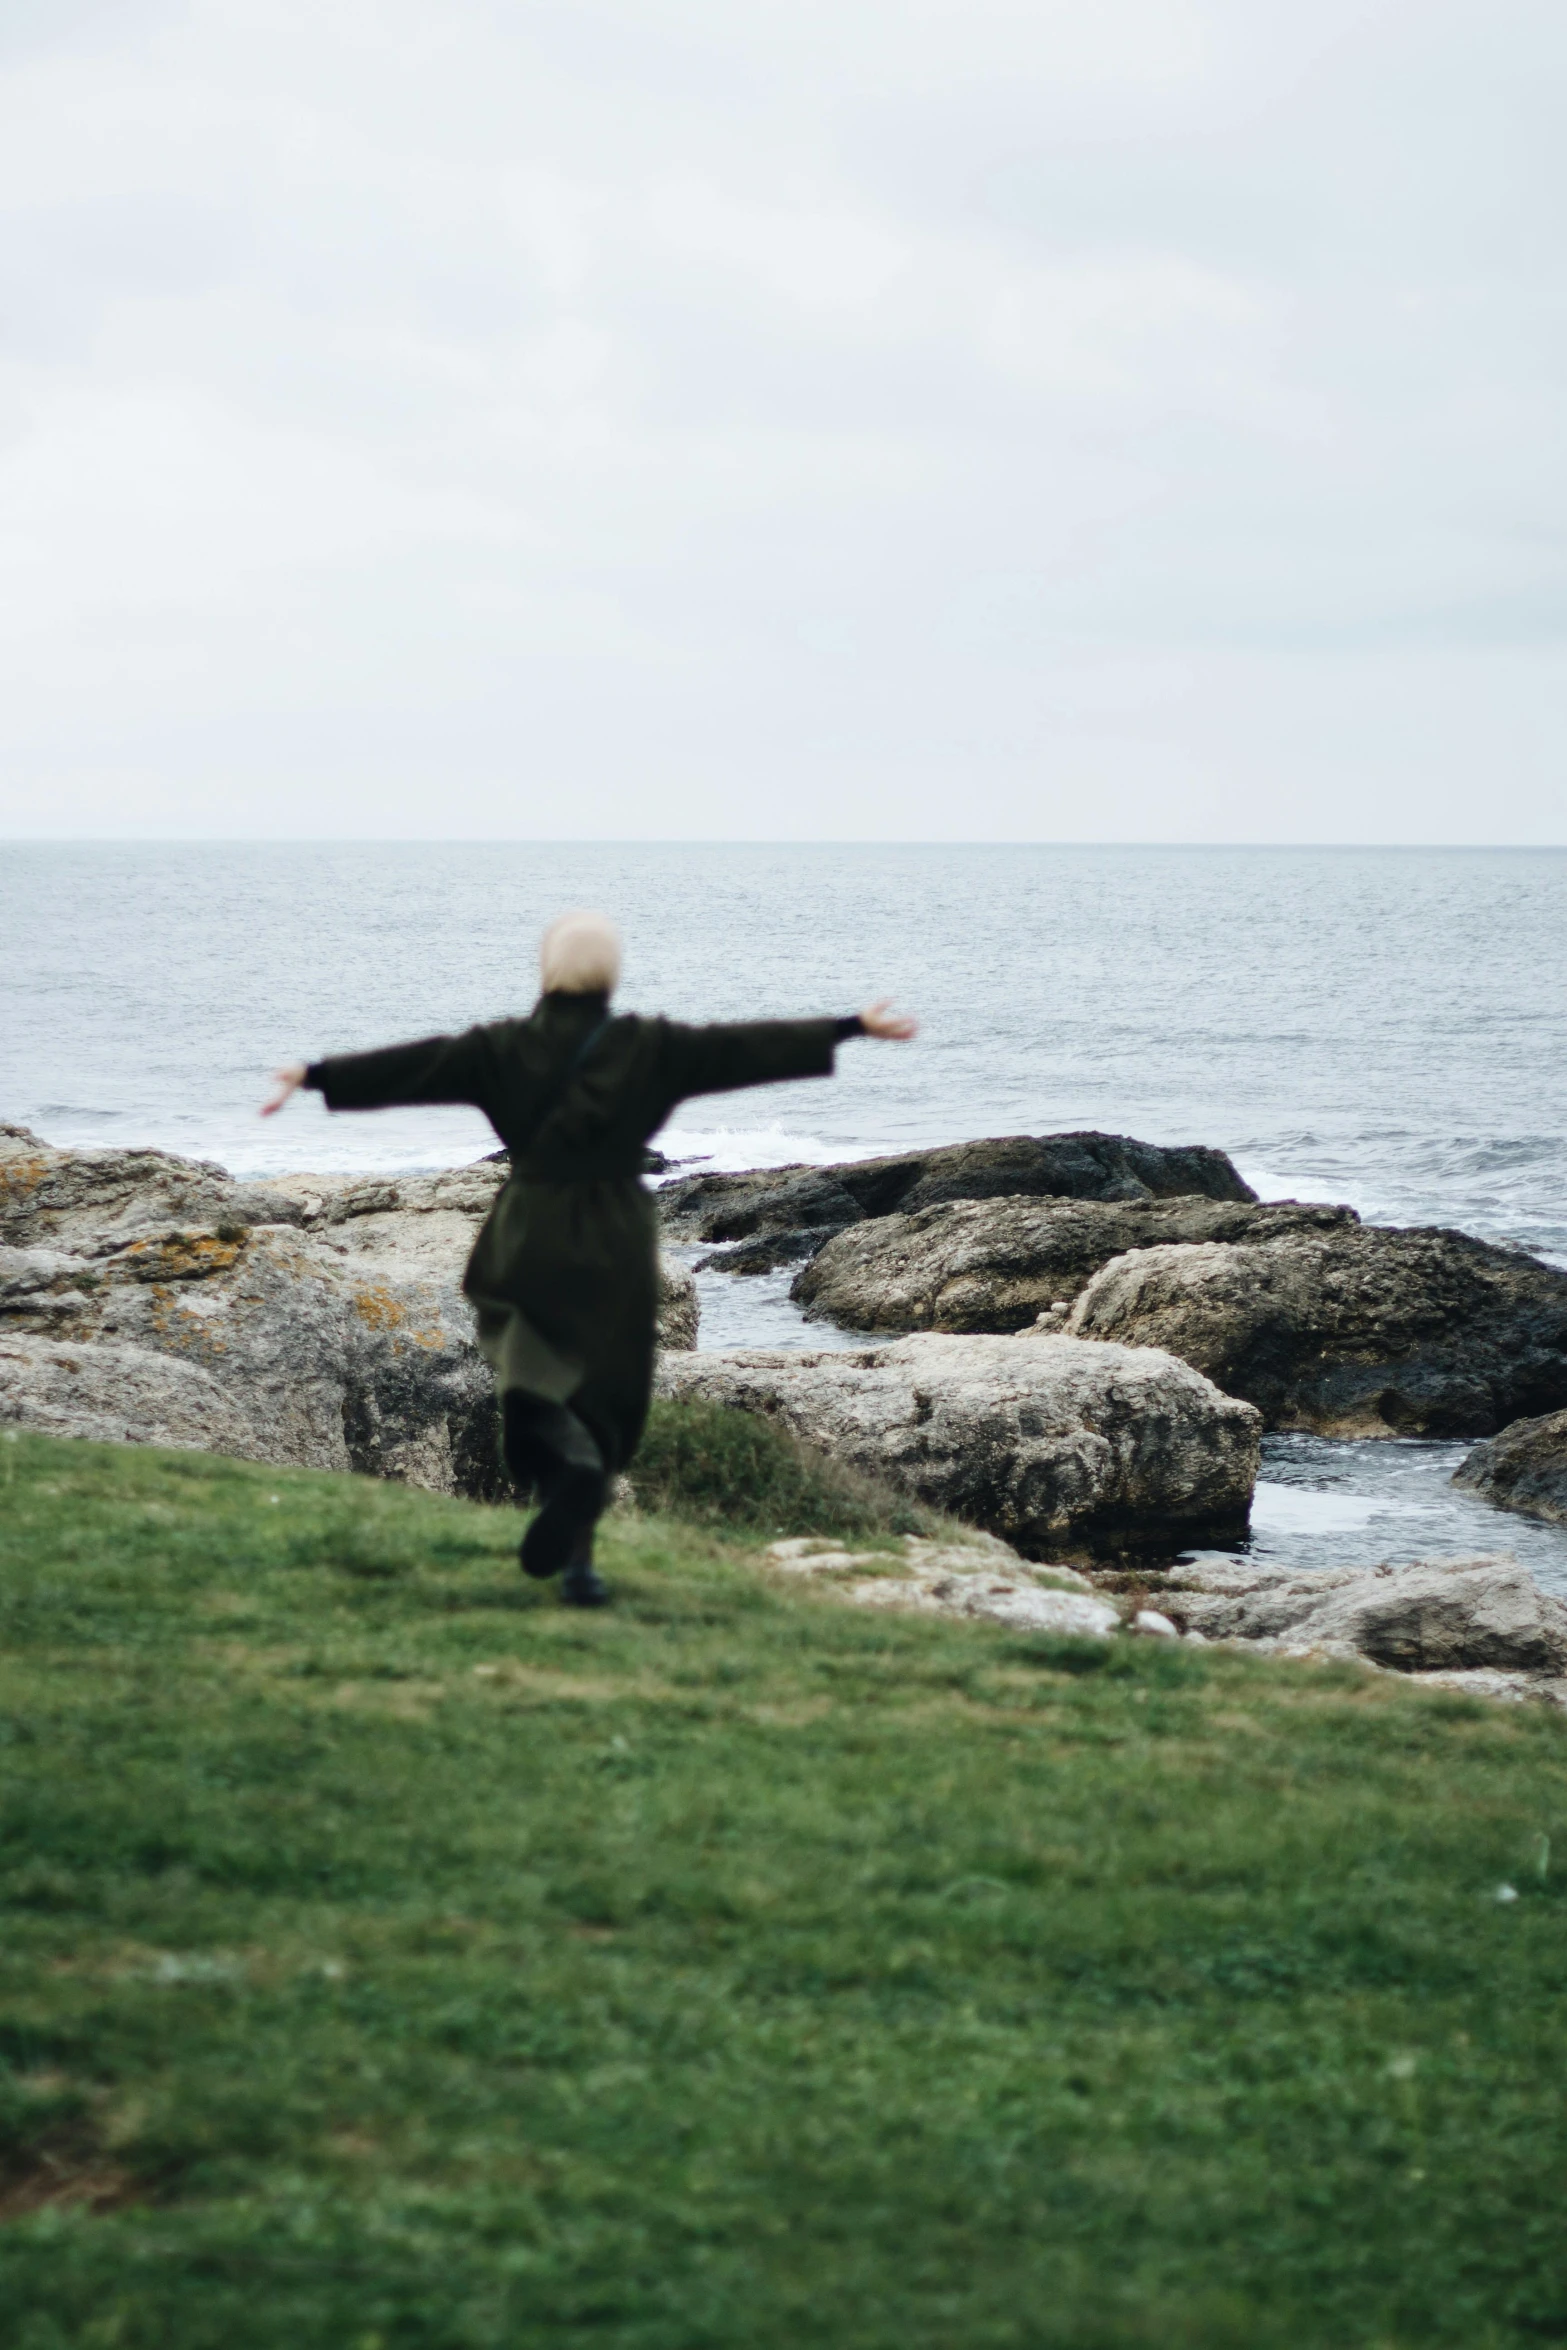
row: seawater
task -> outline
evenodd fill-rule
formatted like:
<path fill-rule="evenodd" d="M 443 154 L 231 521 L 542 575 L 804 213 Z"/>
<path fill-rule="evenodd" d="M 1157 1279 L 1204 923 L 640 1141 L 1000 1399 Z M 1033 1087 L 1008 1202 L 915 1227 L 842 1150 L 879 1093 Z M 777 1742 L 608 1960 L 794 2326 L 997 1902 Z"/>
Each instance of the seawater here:
<path fill-rule="evenodd" d="M 990 1134 L 1088 1127 L 1224 1147 L 1263 1196 L 1345 1200 L 1370 1220 L 1445 1223 L 1567 1263 L 1567 1102 L 1560 1057 L 1567 1012 L 1567 851 L 652 844 L 0 844 L 0 1114 L 63 1144 L 152 1144 L 219 1161 L 238 1173 L 450 1166 L 494 1145 L 477 1114 L 448 1109 L 329 1119 L 313 1099 L 264 1124 L 255 1115 L 268 1070 L 280 1062 L 463 1025 L 528 1005 L 537 930 L 567 904 L 604 905 L 627 935 L 625 1002 L 694 1019 L 851 1010 L 888 993 L 922 1016 L 918 1045 L 846 1047 L 838 1079 L 686 1104 L 662 1140 L 672 1157 L 715 1168 L 826 1160 Z M 1302 1563 L 1509 1548 L 1567 1590 L 1567 1535 L 1464 1503 L 1446 1484 L 1457 1450 L 1423 1445 L 1327 1446 L 1277 1438 L 1257 1500 L 1255 1546 Z M 779 1279 L 703 1281 L 706 1342 L 821 1344 L 837 1335 L 801 1324 Z"/>

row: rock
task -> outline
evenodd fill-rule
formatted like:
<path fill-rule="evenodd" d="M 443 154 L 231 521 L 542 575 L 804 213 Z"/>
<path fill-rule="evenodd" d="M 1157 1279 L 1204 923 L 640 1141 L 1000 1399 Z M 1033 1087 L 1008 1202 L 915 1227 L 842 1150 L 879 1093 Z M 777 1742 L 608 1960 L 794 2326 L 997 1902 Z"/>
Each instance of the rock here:
<path fill-rule="evenodd" d="M 383 1239 L 390 1228 L 374 1220 L 390 1216 L 403 1218 L 404 1244 L 444 1253 L 452 1247 L 471 1245 L 471 1236 L 492 1205 L 507 1177 L 506 1164 L 488 1159 L 430 1175 L 350 1177 L 303 1174 L 272 1178 L 251 1187 L 261 1204 L 273 1208 L 256 1219 L 265 1222 L 294 1222 L 312 1230 L 326 1230 L 352 1246 L 376 1245 L 377 1234 Z"/>
<path fill-rule="evenodd" d="M 932 1584 L 953 1576 L 1018 1577 L 1031 1588 L 1044 1587 L 1092 1595 L 1096 1586 L 1072 1566 L 1058 1562 L 1038 1566 L 1024 1561 L 1010 1545 L 983 1531 L 965 1528 L 960 1534 L 931 1536 L 905 1535 L 900 1546 L 910 1578 Z M 770 1565 L 793 1574 L 822 1575 L 871 1568 L 886 1570 L 890 1554 L 885 1550 L 855 1552 L 823 1537 L 790 1537 L 771 1542 L 763 1554 Z"/>
<path fill-rule="evenodd" d="M 213 1162 L 188 1160 L 159 1150 L 54 1150 L 23 1127 L 0 1126 L 0 1243 L 93 1251 L 118 1236 L 162 1226 L 305 1222 L 304 1214 L 266 1187 L 237 1183 Z"/>
<path fill-rule="evenodd" d="M 1110 1260 L 1080 1293 L 1066 1327 L 1075 1337 L 1164 1348 L 1203 1372 L 1227 1393 L 1256 1403 L 1270 1427 L 1349 1437 L 1488 1435 L 1522 1414 L 1567 1406 L 1567 1276 L 1520 1251 L 1500 1249 L 1447 1229 L 1368 1227 L 1347 1220 L 1327 1227 L 1287 1229 L 1266 1242 L 1154 1246 Z"/>
<path fill-rule="evenodd" d="M 357 1254 L 282 1224 L 212 1230 L 147 1231 L 110 1239 L 97 1254 L 65 1257 L 58 1251 L 7 1251 L 0 1329 L 14 1346 L 34 1340 L 32 1376 L 20 1386 L 20 1359 L 13 1357 L 10 1415 L 43 1427 L 56 1409 L 60 1352 L 130 1354 L 139 1362 L 134 1405 L 113 1403 L 100 1426 L 81 1425 L 77 1433 L 148 1442 L 197 1440 L 163 1434 L 168 1425 L 195 1426 L 181 1373 L 192 1366 L 220 1389 L 247 1434 L 238 1444 L 227 1421 L 218 1448 L 280 1463 L 390 1475 L 439 1491 L 486 1495 L 500 1492 L 493 1397 L 454 1280 L 383 1256 Z M 90 1383 L 80 1389 L 84 1399 L 108 1392 Z"/>
<path fill-rule="evenodd" d="M 1134 1633 L 1156 1638 L 1177 1639 L 1181 1637 L 1179 1628 L 1171 1618 L 1159 1611 L 1144 1608 L 1136 1612 L 1131 1627 Z"/>
<path fill-rule="evenodd" d="M 867 1579 L 850 1587 L 849 1596 L 858 1604 L 995 1621 L 1018 1629 L 1075 1638 L 1106 1639 L 1119 1629 L 1118 1611 L 1105 1600 L 1014 1581 L 957 1577 L 933 1585 L 895 1578 Z"/>
<path fill-rule="evenodd" d="M 791 1294 L 811 1319 L 827 1319 L 849 1329 L 1007 1332 L 1035 1324 L 1042 1315 L 1064 1321 L 1073 1300 L 1097 1271 L 1124 1252 L 1177 1243 L 1273 1240 L 1292 1231 L 1327 1230 L 1357 1221 L 1351 1209 L 1284 1202 L 1261 1205 L 1188 1196 L 1136 1203 L 1014 1197 L 948 1202 L 916 1211 L 865 1220 L 827 1239 L 792 1284 Z M 771 1245 L 766 1240 L 741 1245 L 734 1258 Z"/>
<path fill-rule="evenodd" d="M 1538 1417 L 1514 1421 L 1496 1436 L 1477 1445 L 1461 1464 L 1452 1481 L 1455 1485 L 1478 1494 L 1498 1507 L 1557 1522 L 1567 1522 L 1567 1409 Z"/>
<path fill-rule="evenodd" d="M 1567 1711 L 1567 1678 L 1490 1670 L 1460 1670 L 1448 1672 L 1410 1674 L 1407 1678 L 1419 1686 L 1506 1703 L 1539 1702 Z M 1506 1891 L 1499 1887 L 1496 1899 L 1508 1898 Z"/>
<path fill-rule="evenodd" d="M 0 1336 L 0 1424 L 20 1425 L 46 1435 L 219 1452 L 243 1458 L 257 1457 L 255 1430 L 229 1392 L 199 1366 L 141 1348 L 109 1345 L 69 1345 L 35 1337 Z"/>
<path fill-rule="evenodd" d="M 691 1271 L 662 1255 L 659 1262 L 658 1344 L 661 1350 L 687 1352 L 695 1350 L 698 1340 L 700 1307 L 696 1284 Z"/>
<path fill-rule="evenodd" d="M 285 1177 L 253 1187 L 260 1199 L 283 1198 L 308 1229 L 325 1234 L 337 1249 L 352 1258 L 374 1258 L 392 1273 L 437 1279 L 456 1289 L 478 1229 L 506 1178 L 506 1165 L 486 1160 L 429 1176 L 357 1178 Z M 699 1299 L 692 1273 L 668 1257 L 660 1257 L 658 1346 L 688 1351 L 697 1345 Z"/>
<path fill-rule="evenodd" d="M 1101 1200 L 1142 1200 L 1192 1194 L 1219 1200 L 1250 1201 L 1256 1197 L 1223 1153 L 1203 1146 L 1155 1146 L 1124 1137 L 1089 1133 L 1002 1137 L 820 1168 L 794 1166 L 768 1171 L 687 1177 L 664 1186 L 658 1195 L 666 1232 L 680 1241 L 738 1242 L 763 1234 L 792 1234 L 811 1247 L 809 1236 L 897 1212 L 912 1213 L 948 1200 L 1043 1196 Z"/>
<path fill-rule="evenodd" d="M 198 1445 L 271 1461 L 392 1476 L 433 1490 L 489 1499 L 509 1490 L 499 1464 L 495 1402 L 459 1283 L 473 1236 L 505 1173 L 486 1163 L 437 1176 L 380 1180 L 299 1178 L 236 1186 L 220 1170 L 157 1153 L 55 1152 L 15 1131 L 0 1137 L 0 1200 L 8 1246 L 0 1247 L 0 1335 L 9 1350 L 2 1384 L 4 1416 L 26 1425 L 113 1440 Z M 695 1284 L 681 1268 L 665 1267 L 661 1327 L 669 1344 L 691 1348 L 696 1338 Z M 119 1391 L 107 1367 L 111 1357 L 129 1367 Z"/>
<path fill-rule="evenodd" d="M 852 1575 L 857 1579 L 841 1587 L 841 1596 L 859 1604 L 998 1621 L 1021 1628 L 1094 1639 L 1107 1638 L 1120 1627 L 1116 1607 L 1095 1594 L 1086 1579 L 1068 1567 L 1054 1566 L 1037 1574 L 1005 1544 L 979 1533 L 960 1542 L 912 1536 L 904 1537 L 902 1573 L 887 1573 L 892 1562 L 886 1552 L 853 1553 L 815 1539 L 794 1538 L 769 1545 L 765 1558 L 782 1571 L 820 1576 Z"/>
<path fill-rule="evenodd" d="M 834 1228 L 824 1227 L 818 1230 L 794 1229 L 766 1233 L 716 1250 L 696 1260 L 694 1272 L 714 1270 L 743 1275 L 761 1274 L 810 1257 L 834 1238 Z"/>
<path fill-rule="evenodd" d="M 1244 1566 L 1219 1589 L 1166 1588 L 1166 1608 L 1185 1627 L 1215 1637 L 1259 1643 L 1275 1653 L 1321 1652 L 1362 1657 L 1387 1669 L 1414 1674 L 1485 1670 L 1552 1677 L 1567 1675 L 1567 1604 L 1542 1591 L 1525 1569 L 1511 1558 L 1481 1558 L 1310 1574 L 1274 1570 L 1237 1589 L 1247 1578 Z M 1212 1585 L 1212 1570 L 1199 1570 L 1191 1580 Z"/>
<path fill-rule="evenodd" d="M 1013 1543 L 1027 1558 L 1047 1558 L 1066 1548 L 1174 1549 L 1245 1525 L 1259 1457 L 1260 1421 L 1185 1366 L 1154 1350 L 1085 1345 L 1057 1337 L 955 1337 L 922 1334 L 860 1352 L 747 1350 L 663 1357 L 658 1378 L 662 1393 L 688 1395 L 781 1419 L 799 1438 Z"/>
<path fill-rule="evenodd" d="M 826 1538 L 785 1538 L 768 1545 L 764 1555 L 769 1564 L 781 1571 L 806 1575 L 828 1575 L 886 1564 L 886 1554 L 850 1551 Z"/>
<path fill-rule="evenodd" d="M 659 1188 L 659 1215 L 666 1234 L 674 1240 L 725 1242 L 769 1238 L 783 1242 L 789 1254 L 803 1253 L 836 1230 L 861 1218 L 866 1211 L 833 1169 L 787 1168 L 760 1174 L 708 1175 L 685 1178 Z M 766 1258 L 750 1269 L 766 1270 Z"/>

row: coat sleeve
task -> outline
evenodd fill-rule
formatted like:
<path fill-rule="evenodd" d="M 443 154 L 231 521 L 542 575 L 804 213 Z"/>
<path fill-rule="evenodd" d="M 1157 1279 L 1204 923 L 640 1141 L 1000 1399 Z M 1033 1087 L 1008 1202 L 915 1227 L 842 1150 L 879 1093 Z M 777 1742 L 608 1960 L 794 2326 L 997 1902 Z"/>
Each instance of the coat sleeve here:
<path fill-rule="evenodd" d="M 688 1026 L 672 1022 L 667 1025 L 664 1072 L 671 1100 L 791 1079 L 832 1075 L 840 1024 L 832 1018 Z"/>
<path fill-rule="evenodd" d="M 397 1105 L 467 1103 L 488 1111 L 491 1091 L 492 1057 L 488 1032 L 480 1026 L 453 1036 L 439 1036 L 361 1053 L 331 1057 L 308 1066 L 305 1084 L 321 1092 L 329 1110 L 368 1110 Z"/>

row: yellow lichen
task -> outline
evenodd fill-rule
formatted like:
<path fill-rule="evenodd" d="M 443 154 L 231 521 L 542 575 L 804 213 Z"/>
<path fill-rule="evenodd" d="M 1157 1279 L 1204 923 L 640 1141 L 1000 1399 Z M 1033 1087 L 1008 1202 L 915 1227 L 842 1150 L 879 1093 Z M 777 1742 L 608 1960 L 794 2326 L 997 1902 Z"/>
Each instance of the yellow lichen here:
<path fill-rule="evenodd" d="M 377 1284 L 368 1288 L 356 1290 L 352 1298 L 354 1310 L 365 1325 L 372 1330 L 404 1332 L 413 1343 L 429 1351 L 442 1351 L 446 1344 L 445 1334 L 438 1325 L 432 1329 L 408 1328 L 408 1307 L 384 1284 Z"/>
<path fill-rule="evenodd" d="M 0 1167 L 0 1193 L 20 1200 L 39 1188 L 50 1170 L 47 1160 L 38 1158 L 10 1160 Z"/>
<path fill-rule="evenodd" d="M 134 1279 L 150 1281 L 205 1279 L 230 1271 L 238 1260 L 245 1245 L 244 1241 L 227 1241 L 207 1232 L 190 1235 L 168 1235 L 132 1241 L 120 1254 L 119 1265 Z"/>
<path fill-rule="evenodd" d="M 400 1327 L 408 1321 L 406 1307 L 383 1283 L 368 1289 L 354 1291 L 353 1299 L 354 1309 L 366 1326 L 375 1330 L 386 1330 Z"/>

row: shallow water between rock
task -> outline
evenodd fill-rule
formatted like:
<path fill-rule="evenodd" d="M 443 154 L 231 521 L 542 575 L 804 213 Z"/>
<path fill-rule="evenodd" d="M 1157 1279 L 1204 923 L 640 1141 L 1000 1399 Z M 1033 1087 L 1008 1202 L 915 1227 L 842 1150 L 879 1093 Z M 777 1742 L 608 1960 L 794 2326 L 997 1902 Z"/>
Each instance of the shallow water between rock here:
<path fill-rule="evenodd" d="M 1543 1587 L 1567 1598 L 1567 1528 L 1499 1510 L 1451 1485 L 1453 1473 L 1470 1448 L 1467 1442 L 1336 1440 L 1292 1433 L 1266 1436 L 1245 1554 L 1303 1570 L 1484 1555 L 1514 1555 Z M 700 1343 L 704 1350 L 748 1346 L 857 1349 L 877 1340 L 805 1318 L 788 1295 L 793 1265 L 744 1278 L 711 1270 L 695 1274 L 701 1309 Z M 705 1247 L 670 1247 L 666 1253 L 689 1265 L 706 1253 Z M 1181 1554 L 1186 1557 L 1238 1556 L 1239 1550 Z"/>
<path fill-rule="evenodd" d="M 1567 1598 L 1567 1528 L 1498 1510 L 1451 1485 L 1451 1476 L 1470 1448 L 1466 1442 L 1336 1440 L 1280 1433 L 1265 1438 L 1246 1554 L 1302 1569 L 1488 1555 L 1514 1555 L 1543 1587 Z"/>

